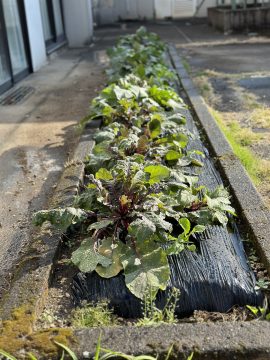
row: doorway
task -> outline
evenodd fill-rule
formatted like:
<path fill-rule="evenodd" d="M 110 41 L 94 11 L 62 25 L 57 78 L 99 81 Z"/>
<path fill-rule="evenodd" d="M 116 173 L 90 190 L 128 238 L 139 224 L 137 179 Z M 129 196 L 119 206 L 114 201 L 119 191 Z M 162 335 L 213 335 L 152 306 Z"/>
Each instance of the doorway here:
<path fill-rule="evenodd" d="M 26 26 L 23 2 L 16 0 L 0 0 L 0 93 L 2 93 L 8 89 L 24 77 L 30 73 L 30 63 L 27 39 L 26 36 Z"/>
<path fill-rule="evenodd" d="M 48 54 L 59 48 L 61 46 L 65 44 L 66 42 L 64 27 L 63 17 L 62 0 L 40 0 L 40 5 L 42 20 L 43 31 L 46 48 Z"/>

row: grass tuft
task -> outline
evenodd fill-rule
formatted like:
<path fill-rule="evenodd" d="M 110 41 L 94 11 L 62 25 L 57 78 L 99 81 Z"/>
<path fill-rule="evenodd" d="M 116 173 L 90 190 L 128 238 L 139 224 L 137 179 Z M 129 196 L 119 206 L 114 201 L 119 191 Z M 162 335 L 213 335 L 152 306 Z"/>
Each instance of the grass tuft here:
<path fill-rule="evenodd" d="M 259 185 L 261 181 L 260 176 L 260 171 L 259 160 L 257 156 L 253 154 L 251 150 L 248 148 L 246 146 L 243 142 L 244 137 L 242 135 L 242 141 L 238 131 L 232 131 L 232 127 L 239 128 L 241 127 L 237 124 L 233 123 L 233 125 L 228 125 L 224 122 L 221 114 L 217 111 L 210 107 L 209 108 L 212 115 L 229 142 L 235 154 L 240 160 L 243 165 L 246 169 L 248 173 L 255 185 Z"/>
<path fill-rule="evenodd" d="M 73 327 L 79 328 L 84 327 L 93 327 L 112 326 L 117 325 L 117 319 L 116 315 L 114 315 L 112 310 L 108 308 L 108 303 L 104 301 L 96 304 L 88 304 L 82 307 L 83 308 L 78 308 L 73 311 L 72 316 L 71 322 Z"/>

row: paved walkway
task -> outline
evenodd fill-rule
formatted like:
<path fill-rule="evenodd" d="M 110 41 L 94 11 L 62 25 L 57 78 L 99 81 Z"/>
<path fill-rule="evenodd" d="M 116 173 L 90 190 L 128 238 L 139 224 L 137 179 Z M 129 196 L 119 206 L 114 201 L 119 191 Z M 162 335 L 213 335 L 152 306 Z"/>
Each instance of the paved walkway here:
<path fill-rule="evenodd" d="M 94 97 L 97 89 L 104 81 L 103 69 L 100 65 L 94 48 L 77 50 L 64 50 L 37 73 L 30 75 L 16 86 L 31 86 L 36 90 L 30 97 L 20 104 L 7 106 L 0 106 L 0 191 L 1 195 L 0 218 L 0 237 L 1 241 L 0 260 L 0 290 L 8 290 L 13 266 L 19 266 L 19 255 L 26 250 L 32 229 L 31 218 L 33 212 L 45 207 L 66 162 L 71 157 L 79 135 L 75 125 L 88 113 L 89 99 Z"/>

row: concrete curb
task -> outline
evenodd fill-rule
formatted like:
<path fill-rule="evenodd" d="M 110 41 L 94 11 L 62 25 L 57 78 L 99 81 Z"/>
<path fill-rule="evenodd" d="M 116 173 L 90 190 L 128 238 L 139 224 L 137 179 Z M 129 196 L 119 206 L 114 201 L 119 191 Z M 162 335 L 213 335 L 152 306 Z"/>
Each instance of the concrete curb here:
<path fill-rule="evenodd" d="M 20 265 L 15 274 L 10 290 L 5 296 L 1 304 L 1 318 L 6 320 L 10 318 L 14 309 L 24 306 L 37 318 L 42 311 L 47 296 L 53 269 L 55 261 L 57 257 L 62 233 L 49 225 L 45 225 L 38 229 L 30 240 L 30 249 L 21 261 Z M 48 205 L 48 208 L 67 206 L 71 206 L 74 197 L 77 193 L 84 176 L 84 165 L 83 161 L 85 157 L 91 150 L 94 144 L 92 137 L 94 129 L 88 128 L 81 136 L 72 160 L 66 166 L 56 188 L 53 196 Z"/>
<path fill-rule="evenodd" d="M 181 60 L 181 56 L 177 52 L 176 48 L 172 45 L 169 45 L 169 52 L 174 66 L 178 75 L 183 88 L 189 100 L 196 119 L 198 120 L 206 137 L 212 151 L 212 155 L 216 158 L 219 169 L 223 177 L 233 196 L 233 199 L 238 211 L 239 216 L 244 220 L 246 232 L 251 235 L 255 246 L 262 261 L 270 273 L 270 240 L 269 236 L 270 232 L 270 212 L 264 203 L 260 195 L 255 188 L 246 171 L 239 160 L 235 155 L 231 147 L 209 111 L 201 96 L 199 94 L 189 75 L 185 69 Z"/>
<path fill-rule="evenodd" d="M 193 323 L 167 325 L 163 324 L 155 327 L 116 327 L 97 329 L 88 329 L 76 330 L 74 334 L 80 342 L 77 348 L 77 353 L 80 359 L 83 359 L 83 353 L 88 352 L 93 355 L 99 337 L 101 334 L 101 347 L 115 351 L 136 355 L 159 355 L 159 358 L 165 358 L 169 348 L 173 345 L 173 349 L 171 354 L 170 359 L 185 359 L 194 351 L 194 359 L 206 359 L 210 360 L 217 359 L 227 360 L 238 359 L 252 360 L 257 359 L 263 360 L 270 358 L 269 336 L 270 330 L 270 322 L 263 323 L 256 321 L 252 322 L 214 323 L 205 323 L 191 324 Z M 260 334 L 259 338 L 256 334 Z"/>

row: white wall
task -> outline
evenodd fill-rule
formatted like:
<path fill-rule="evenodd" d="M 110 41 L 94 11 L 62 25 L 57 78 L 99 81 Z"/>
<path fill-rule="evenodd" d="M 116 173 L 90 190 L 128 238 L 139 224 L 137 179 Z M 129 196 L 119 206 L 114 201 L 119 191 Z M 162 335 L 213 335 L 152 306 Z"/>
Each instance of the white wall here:
<path fill-rule="evenodd" d="M 157 19 L 161 19 L 172 16 L 172 7 L 171 0 L 155 0 L 155 11 L 156 17 Z"/>
<path fill-rule="evenodd" d="M 24 0 L 25 9 L 26 17 L 28 32 L 30 46 L 31 58 L 32 63 L 33 71 L 36 71 L 42 67 L 46 62 L 47 57 L 46 55 L 46 51 L 43 33 L 41 14 L 40 8 L 40 4 L 38 0 Z"/>
<path fill-rule="evenodd" d="M 86 45 L 91 43 L 93 34 L 93 26 L 92 7 L 91 0 L 63 0 L 63 5 L 64 19 L 66 35 L 68 42 L 69 47 L 82 47 Z"/>
<path fill-rule="evenodd" d="M 202 4 L 199 10 L 197 12 L 195 9 L 195 16 L 198 17 L 207 17 L 207 8 L 211 7 L 215 7 L 216 5 L 216 0 L 205 0 Z M 200 5 L 202 1 L 203 0 L 194 0 L 196 4 L 196 7 Z M 229 1 L 228 2 L 229 4 Z"/>

